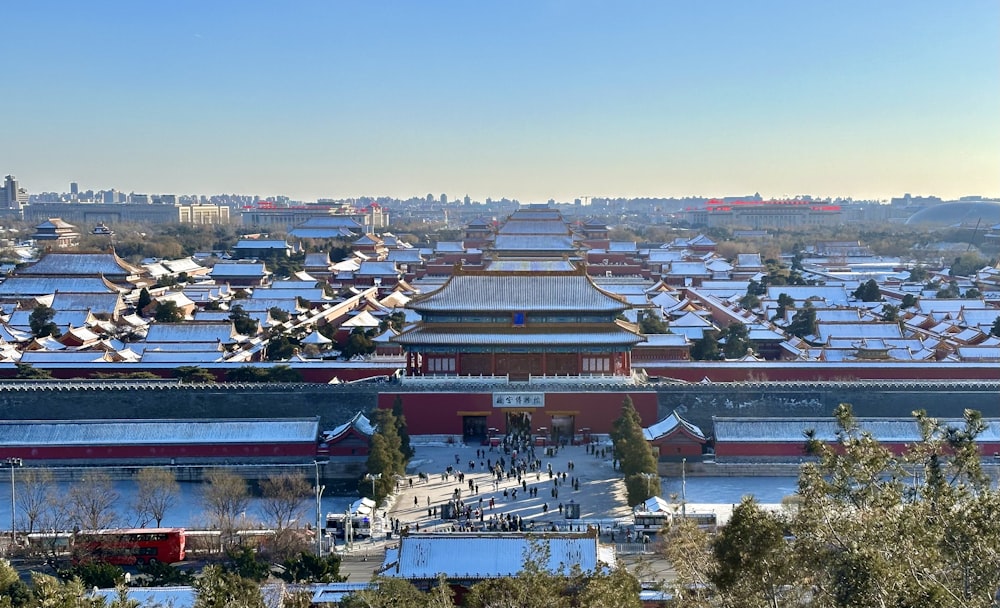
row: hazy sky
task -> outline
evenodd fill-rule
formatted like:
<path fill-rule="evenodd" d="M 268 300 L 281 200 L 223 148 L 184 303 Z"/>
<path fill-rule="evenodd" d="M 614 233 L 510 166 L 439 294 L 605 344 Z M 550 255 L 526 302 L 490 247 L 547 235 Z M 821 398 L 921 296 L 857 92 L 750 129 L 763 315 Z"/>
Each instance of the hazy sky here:
<path fill-rule="evenodd" d="M 70 180 L 87 189 L 117 188 L 127 192 L 284 194 L 301 198 L 389 195 L 509 196 L 526 202 L 587 196 L 668 196 L 760 193 L 773 197 L 801 194 L 882 198 L 903 194 L 1000 195 L 1000 3 L 995 0 L 925 1 L 905 0 L 559 1 L 366 1 L 65 1 L 4 1 L 0 17 L 1 174 L 14 173 L 29 191 L 67 191 Z"/>

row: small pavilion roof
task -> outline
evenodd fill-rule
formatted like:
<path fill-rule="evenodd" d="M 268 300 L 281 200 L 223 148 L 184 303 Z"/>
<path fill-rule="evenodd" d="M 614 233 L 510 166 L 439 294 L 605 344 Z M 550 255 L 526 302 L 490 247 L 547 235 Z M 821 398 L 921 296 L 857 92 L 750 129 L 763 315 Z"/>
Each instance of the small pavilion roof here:
<path fill-rule="evenodd" d="M 674 411 L 663 419 L 643 430 L 644 437 L 648 441 L 654 441 L 669 435 L 677 430 L 685 430 L 691 435 L 703 442 L 707 440 L 701 429 L 685 420 Z"/>

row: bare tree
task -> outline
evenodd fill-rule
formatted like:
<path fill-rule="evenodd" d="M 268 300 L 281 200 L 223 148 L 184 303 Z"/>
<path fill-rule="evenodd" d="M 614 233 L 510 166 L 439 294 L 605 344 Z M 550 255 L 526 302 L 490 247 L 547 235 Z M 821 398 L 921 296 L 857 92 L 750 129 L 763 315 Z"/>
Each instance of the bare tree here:
<path fill-rule="evenodd" d="M 17 493 L 17 512 L 20 519 L 20 526 L 26 529 L 29 534 L 34 532 L 45 516 L 47 510 L 51 508 L 50 499 L 53 477 L 51 471 L 47 469 L 26 469 L 19 475 Z"/>
<path fill-rule="evenodd" d="M 140 527 L 144 527 L 152 521 L 156 522 L 156 527 L 160 527 L 166 511 L 175 504 L 180 493 L 180 488 L 173 471 L 167 468 L 153 467 L 146 467 L 138 471 L 136 476 L 137 492 L 132 506 L 138 518 Z"/>
<path fill-rule="evenodd" d="M 269 477 L 261 483 L 262 498 L 260 504 L 260 511 L 266 523 L 273 525 L 277 531 L 283 530 L 302 517 L 307 498 L 312 494 L 312 487 L 302 474 L 283 473 Z"/>
<path fill-rule="evenodd" d="M 205 476 L 206 485 L 203 489 L 202 501 L 213 526 L 221 531 L 224 536 L 230 535 L 236 530 L 238 518 L 245 512 L 250 502 L 250 497 L 247 485 L 243 478 L 231 472 L 221 469 L 210 469 Z"/>
<path fill-rule="evenodd" d="M 68 492 L 68 505 L 72 522 L 81 528 L 93 530 L 114 527 L 118 521 L 118 515 L 115 510 L 115 506 L 121 496 L 114 488 L 111 478 L 105 471 L 88 471 L 83 476 L 80 481 L 74 484 Z"/>
<path fill-rule="evenodd" d="M 292 528 L 296 521 L 301 519 L 308 498 L 312 493 L 312 486 L 302 474 L 283 474 L 269 477 L 261 483 L 262 498 L 260 504 L 260 512 L 266 524 L 274 527 L 275 534 L 268 551 L 275 559 L 283 559 L 308 549 L 308 544 L 300 531 Z"/>

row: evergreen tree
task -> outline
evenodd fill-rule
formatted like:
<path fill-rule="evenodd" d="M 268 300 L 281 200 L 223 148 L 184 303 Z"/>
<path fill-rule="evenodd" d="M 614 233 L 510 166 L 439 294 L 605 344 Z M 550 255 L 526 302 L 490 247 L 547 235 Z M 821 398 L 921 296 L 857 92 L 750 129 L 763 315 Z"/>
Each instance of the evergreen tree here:
<path fill-rule="evenodd" d="M 786 293 L 780 293 L 777 300 L 778 305 L 774 316 L 771 320 L 779 321 L 783 321 L 786 315 L 787 309 L 795 307 L 795 302 L 793 298 Z"/>
<path fill-rule="evenodd" d="M 258 322 L 247 313 L 242 305 L 238 304 L 232 307 L 230 311 L 229 320 L 233 323 L 235 331 L 239 334 L 247 336 L 253 336 L 257 334 L 258 328 Z"/>
<path fill-rule="evenodd" d="M 818 327 L 815 310 L 810 302 L 806 302 L 804 306 L 793 315 L 791 323 L 788 326 L 789 333 L 801 338 L 816 335 L 818 331 Z"/>
<path fill-rule="evenodd" d="M 852 293 L 853 297 L 864 302 L 874 302 L 881 301 L 882 298 L 880 290 L 877 283 L 874 279 L 870 279 L 862 284 Z"/>
<path fill-rule="evenodd" d="M 639 321 L 639 329 L 642 334 L 665 334 L 670 332 L 666 322 L 663 319 L 657 308 L 655 311 L 646 311 L 641 314 Z"/>
<path fill-rule="evenodd" d="M 988 426 L 979 412 L 966 411 L 963 423 L 950 427 L 919 412 L 914 413 L 921 438 L 899 456 L 859 426 L 849 405 L 841 404 L 834 412 L 838 428 L 834 442 L 813 432 L 806 433 L 806 449 L 816 460 L 802 465 L 795 508 L 786 515 L 765 512 L 748 500 L 734 510 L 733 517 L 714 541 L 684 522 L 671 528 L 664 550 L 678 572 L 677 588 L 701 591 L 684 595 L 684 606 L 822 606 L 852 608 L 875 606 L 933 606 L 937 608 L 995 608 L 1000 576 L 1000 492 L 993 488 L 981 462 L 978 438 Z"/>
<path fill-rule="evenodd" d="M 49 337 L 57 338 L 62 334 L 53 320 L 55 312 L 51 307 L 39 303 L 33 310 L 29 317 L 29 324 L 33 335 L 38 338 Z"/>
<path fill-rule="evenodd" d="M 994 336 L 1000 337 L 1000 315 L 994 321 L 991 327 L 990 334 Z"/>
<path fill-rule="evenodd" d="M 176 323 L 181 322 L 185 317 L 175 302 L 168 300 L 157 303 L 154 318 L 157 322 L 168 323 Z"/>
<path fill-rule="evenodd" d="M 358 486 L 360 494 L 373 498 L 379 505 L 394 490 L 396 477 L 405 473 L 406 458 L 403 453 L 402 442 L 398 431 L 397 420 L 392 410 L 376 408 L 369 417 L 377 430 L 370 439 L 368 460 L 366 466 L 368 475 L 379 477 L 374 480 L 363 478 L 359 480 Z M 372 491 L 374 485 L 374 495 Z"/>
<path fill-rule="evenodd" d="M 719 348 L 717 332 L 714 330 L 704 330 L 701 338 L 692 342 L 691 353 L 692 360 L 704 360 L 708 361 L 720 359 L 722 355 Z"/>
<path fill-rule="evenodd" d="M 620 417 L 614 421 L 611 435 L 613 442 L 615 456 L 619 463 L 619 469 L 625 478 L 629 506 L 634 506 L 659 493 L 660 489 L 659 477 L 657 475 L 657 463 L 650 446 L 644 436 L 641 420 L 630 397 L 626 396 L 623 403 Z"/>
<path fill-rule="evenodd" d="M 401 452 L 406 463 L 412 458 L 415 452 L 411 444 L 403 408 L 402 395 L 397 395 L 394 400 L 392 410 L 393 415 L 395 416 L 397 433 L 400 439 L 401 445 Z"/>
<path fill-rule="evenodd" d="M 266 606 L 258 583 L 250 579 L 246 579 L 235 573 L 227 571 L 218 566 L 207 566 L 203 571 L 202 575 L 195 583 L 197 594 L 194 606 L 198 608 L 230 608 L 236 606 L 243 608 L 265 608 Z"/>
<path fill-rule="evenodd" d="M 139 315 L 142 315 L 144 310 L 152 303 L 152 298 L 147 288 L 143 287 L 141 290 L 138 297 L 136 305 L 136 310 Z"/>
<path fill-rule="evenodd" d="M 736 322 L 729 325 L 724 332 L 725 342 L 723 353 L 726 359 L 737 359 L 745 356 L 750 349 L 751 345 L 749 337 L 749 331 L 745 325 L 739 322 Z"/>
<path fill-rule="evenodd" d="M 788 596 L 802 592 L 789 584 L 795 582 L 794 556 L 787 549 L 787 544 L 784 538 L 787 525 L 780 515 L 762 510 L 751 497 L 747 497 L 735 508 L 729 521 L 711 544 L 717 568 L 711 573 L 711 580 L 719 590 L 738 605 L 775 607 L 794 604 Z"/>
<path fill-rule="evenodd" d="M 347 341 L 341 349 L 342 355 L 345 359 L 350 359 L 357 355 L 367 355 L 373 353 L 376 347 L 369 333 L 360 327 L 356 327 L 352 331 Z"/>

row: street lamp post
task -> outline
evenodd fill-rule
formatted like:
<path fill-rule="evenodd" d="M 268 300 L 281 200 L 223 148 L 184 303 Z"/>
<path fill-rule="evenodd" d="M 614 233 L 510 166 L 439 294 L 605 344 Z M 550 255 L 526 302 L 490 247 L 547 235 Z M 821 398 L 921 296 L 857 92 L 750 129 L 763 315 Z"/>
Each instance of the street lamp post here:
<path fill-rule="evenodd" d="M 375 474 L 367 473 L 364 479 L 371 481 L 372 485 L 372 497 L 377 506 L 377 502 L 375 491 L 375 484 L 376 480 L 380 480 L 382 477 L 382 473 Z"/>
<path fill-rule="evenodd" d="M 3 462 L 10 467 L 11 491 L 11 549 L 16 545 L 16 529 L 15 510 L 16 506 L 15 501 L 15 489 L 14 468 L 19 467 L 23 465 L 23 461 L 21 458 L 9 457 Z"/>
<path fill-rule="evenodd" d="M 682 517 L 686 517 L 686 458 L 682 458 L 682 500 L 681 504 L 682 512 Z"/>
<path fill-rule="evenodd" d="M 317 538 L 316 542 L 317 552 L 317 556 L 322 557 L 322 538 L 324 530 L 322 516 L 322 495 L 325 489 L 325 485 L 320 485 L 319 466 L 326 463 L 317 460 L 313 462 L 315 466 L 316 510 L 316 534 Z"/>

